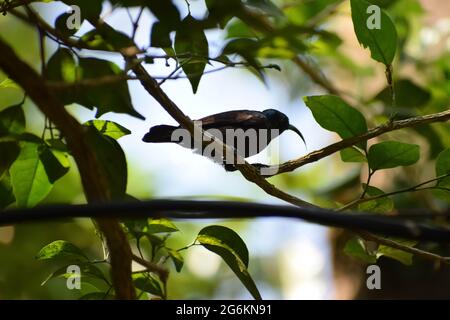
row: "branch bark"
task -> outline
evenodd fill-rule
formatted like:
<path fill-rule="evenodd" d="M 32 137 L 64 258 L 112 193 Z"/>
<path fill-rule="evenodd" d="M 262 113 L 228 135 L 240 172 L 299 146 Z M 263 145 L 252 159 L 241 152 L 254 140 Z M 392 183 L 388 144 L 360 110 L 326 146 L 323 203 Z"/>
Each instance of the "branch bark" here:
<path fill-rule="evenodd" d="M 283 163 L 278 168 L 277 174 L 279 174 L 293 171 L 307 164 L 315 162 L 346 148 L 350 147 L 360 142 L 366 141 L 381 135 L 385 133 L 406 128 L 439 122 L 445 122 L 450 120 L 450 109 L 439 113 L 416 117 L 413 117 L 408 119 L 396 121 L 392 121 L 370 130 L 363 134 L 339 141 L 339 142 L 332 144 L 322 149 L 314 151 L 300 158 Z"/>
<path fill-rule="evenodd" d="M 60 103 L 44 84 L 44 79 L 27 64 L 18 58 L 10 46 L 0 38 L 0 68 L 13 80 L 23 88 L 26 93 L 38 107 L 58 128 L 66 139 L 68 146 L 72 153 L 78 167 L 86 197 L 90 203 L 107 201 L 111 199 L 107 182 L 100 164 L 93 149 L 87 140 L 82 126 L 64 109 L 64 105 Z M 118 299 L 135 299 L 135 291 L 131 279 L 131 249 L 125 234 L 116 219 L 103 217 L 96 220 L 101 231 L 104 235 L 110 251 L 113 283 Z"/>

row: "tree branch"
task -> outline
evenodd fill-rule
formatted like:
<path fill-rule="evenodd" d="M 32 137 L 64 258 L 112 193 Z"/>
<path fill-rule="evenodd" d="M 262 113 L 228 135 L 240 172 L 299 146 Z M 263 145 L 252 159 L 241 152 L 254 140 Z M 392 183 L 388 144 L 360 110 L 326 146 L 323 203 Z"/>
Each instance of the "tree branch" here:
<path fill-rule="evenodd" d="M 265 204 L 228 201 L 212 201 L 172 200 L 160 199 L 137 202 L 118 202 L 96 203 L 81 205 L 51 205 L 25 209 L 12 209 L 0 211 L 0 226 L 29 222 L 81 217 L 99 218 L 103 217 L 126 218 L 136 218 L 161 217 L 175 219 L 232 219 L 282 217 L 286 218 L 301 219 L 309 222 L 327 226 L 343 228 L 358 231 L 373 232 L 391 236 L 395 236 L 412 239 L 450 243 L 450 230 L 439 227 L 434 227 L 397 216 L 386 216 L 354 212 L 343 214 L 330 209 L 326 209 L 285 205 L 271 205 Z M 450 213 L 448 210 L 438 215 L 449 218 Z M 431 217 L 437 214 L 423 214 L 415 217 Z"/>
<path fill-rule="evenodd" d="M 86 197 L 90 203 L 110 200 L 109 188 L 102 170 L 95 153 L 85 136 L 82 126 L 66 111 L 64 107 L 44 85 L 45 80 L 23 61 L 19 59 L 12 49 L 0 38 L 0 68 L 13 80 L 22 87 L 27 94 L 39 108 L 58 128 L 65 137 L 69 148 L 71 150 L 78 167 Z M 117 220 L 104 218 L 97 219 L 98 226 L 105 236 L 111 252 L 111 260 L 113 284 L 118 298 L 124 299 L 135 298 L 135 293 L 131 278 L 131 250 L 126 237 Z"/>
<path fill-rule="evenodd" d="M 450 109 L 439 113 L 422 116 L 414 117 L 402 120 L 388 122 L 385 124 L 370 130 L 363 134 L 339 141 L 339 142 L 332 144 L 322 149 L 314 151 L 300 158 L 286 162 L 276 167 L 279 169 L 276 174 L 279 174 L 293 171 L 307 164 L 315 162 L 346 148 L 350 147 L 360 142 L 366 141 L 383 134 L 389 132 L 406 128 L 438 122 L 445 122 L 450 120 Z"/>

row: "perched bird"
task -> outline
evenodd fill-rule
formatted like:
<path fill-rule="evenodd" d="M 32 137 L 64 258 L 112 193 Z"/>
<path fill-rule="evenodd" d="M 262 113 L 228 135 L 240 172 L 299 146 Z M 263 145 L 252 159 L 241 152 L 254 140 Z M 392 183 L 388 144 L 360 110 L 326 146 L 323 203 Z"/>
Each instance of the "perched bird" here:
<path fill-rule="evenodd" d="M 234 147 L 239 155 L 245 158 L 255 155 L 262 151 L 273 139 L 287 130 L 291 130 L 298 134 L 305 144 L 305 139 L 299 130 L 289 123 L 289 118 L 281 112 L 274 109 L 268 109 L 263 111 L 239 110 L 229 111 L 211 115 L 197 120 L 201 125 L 203 130 L 209 132 L 214 136 L 231 146 Z M 162 125 L 158 125 L 151 128 L 142 140 L 149 143 L 165 143 L 167 142 L 178 143 L 186 147 L 193 148 L 193 139 L 188 143 L 182 143 L 173 136 L 177 129 L 183 129 L 178 126 Z M 228 130 L 233 130 L 238 133 L 234 138 L 234 142 L 226 140 Z M 252 132 L 256 133 L 256 139 L 252 140 L 248 129 L 254 129 Z M 245 144 L 239 144 L 238 140 L 244 137 Z M 267 132 L 263 137 L 261 132 Z M 244 134 L 245 136 L 238 136 Z"/>

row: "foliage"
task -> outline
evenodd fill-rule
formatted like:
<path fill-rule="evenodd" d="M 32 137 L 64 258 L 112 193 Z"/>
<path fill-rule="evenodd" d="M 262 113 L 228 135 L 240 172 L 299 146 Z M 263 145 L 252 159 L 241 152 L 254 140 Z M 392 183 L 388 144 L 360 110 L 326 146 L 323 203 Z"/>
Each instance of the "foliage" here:
<path fill-rule="evenodd" d="M 132 132 L 121 124 L 97 118 L 109 113 L 119 113 L 144 120 L 134 107 L 128 84 L 134 66 L 138 64 L 152 64 L 161 59 L 175 64 L 176 68 L 159 83 L 184 76 L 188 78 L 194 94 L 202 87 L 206 73 L 232 67 L 243 67 L 265 82 L 268 76 L 278 77 L 274 70 L 285 71 L 279 66 L 302 66 L 302 57 L 311 56 L 325 69 L 330 60 L 339 67 L 360 76 L 362 68 L 339 51 L 343 39 L 325 23 L 333 16 L 326 10 L 342 5 L 338 0 L 290 2 L 263 0 L 205 0 L 206 11 L 202 17 L 190 13 L 189 1 L 181 4 L 170 1 L 108 1 L 117 10 L 138 9 L 149 13 L 154 17 L 149 35 L 150 47 L 138 47 L 134 38 L 139 20 L 132 21 L 133 34 L 126 34 L 98 21 L 106 1 L 64 0 L 67 5 L 78 5 L 81 9 L 83 24 L 91 24 L 94 28 L 86 32 L 68 28 L 67 22 L 71 14 L 62 12 L 44 34 L 50 39 L 58 39 L 58 47 L 42 66 L 44 80 L 64 105 L 76 104 L 96 111 L 96 117 L 83 124 L 83 132 L 101 166 L 98 176 L 105 177 L 110 199 L 140 201 L 127 195 L 128 176 L 126 155 L 117 141 Z M 431 62 L 413 61 L 419 71 L 426 64 L 439 63 L 420 85 L 412 79 L 397 73 L 407 61 L 405 24 L 416 12 L 400 9 L 411 0 L 381 1 L 351 0 L 350 5 L 355 37 L 362 46 L 369 49 L 374 66 L 384 65 L 386 76 L 384 87 L 377 93 L 365 94 L 364 99 L 351 99 L 329 88 L 334 86 L 322 78 L 322 71 L 313 64 L 302 69 L 330 93 L 304 97 L 304 101 L 318 124 L 324 129 L 335 133 L 343 140 L 367 133 L 374 124 L 441 111 L 450 101 L 448 94 L 450 86 L 448 57 L 442 56 Z M 448 125 L 435 126 L 421 125 L 408 129 L 408 135 L 391 134 L 369 143 L 363 140 L 339 151 L 343 164 L 359 166 L 362 177 L 364 167 L 369 171 L 367 182 L 359 184 L 363 192 L 355 197 L 358 210 L 382 215 L 392 213 L 409 205 L 393 199 L 396 194 L 432 189 L 435 207 L 447 208 L 450 201 L 450 131 Z M 11 207 L 33 207 L 45 201 L 57 182 L 69 172 L 73 151 L 67 145 L 67 138 L 47 123 L 41 137 L 31 133 L 25 117 L 24 100 L 0 111 L 0 209 Z M 171 220 L 156 219 L 124 220 L 121 224 L 143 260 L 161 266 L 171 260 L 176 272 L 183 272 L 183 251 L 197 244 L 220 256 L 255 299 L 262 298 L 248 269 L 250 260 L 247 246 L 236 232 L 224 226 L 214 225 L 201 229 L 191 244 L 176 249 L 167 242 L 181 231 Z M 91 283 L 99 290 L 83 295 L 79 299 L 111 299 L 116 293 L 108 273 L 97 265 L 110 263 L 106 256 L 95 261 L 71 242 L 59 240 L 46 245 L 37 255 L 37 259 L 56 262 L 57 268 L 43 284 L 54 278 L 68 279 L 67 266 L 75 262 L 81 266 L 81 281 Z M 387 192 L 371 184 L 373 175 L 394 168 L 405 174 L 406 167 L 424 165 L 429 166 L 435 163 L 435 175 L 426 189 L 419 183 L 403 192 L 396 191 Z M 381 243 L 369 250 L 366 240 L 356 236 L 347 242 L 343 252 L 367 263 L 374 263 L 382 256 L 397 260 L 406 265 L 413 264 L 412 254 Z M 139 298 L 148 294 L 152 297 L 167 298 L 166 276 L 156 270 L 147 269 L 133 274 L 132 279 Z M 368 9 L 372 4 L 381 4 L 381 29 L 367 28 Z M 208 37 L 208 31 L 223 32 L 224 38 L 217 53 L 213 55 Z M 123 66 L 108 60 L 97 52 L 121 54 L 125 60 Z M 19 89 L 18 85 L 8 78 L 0 81 L 0 90 Z M 408 248 L 420 245 L 416 241 L 386 238 Z M 141 252 L 142 242 L 150 247 L 149 252 Z M 337 201 L 330 192 L 323 200 Z M 411 1 L 415 7 L 420 7 L 419 2 Z M 425 149 L 421 139 L 431 147 Z M 30 19 L 31 25 L 40 19 Z"/>

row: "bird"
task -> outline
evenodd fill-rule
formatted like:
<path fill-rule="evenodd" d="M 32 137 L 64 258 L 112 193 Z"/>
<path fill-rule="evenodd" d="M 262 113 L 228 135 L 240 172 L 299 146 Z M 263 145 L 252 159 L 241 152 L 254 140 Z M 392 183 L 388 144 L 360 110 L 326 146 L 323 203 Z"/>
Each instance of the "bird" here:
<path fill-rule="evenodd" d="M 210 133 L 221 140 L 234 148 L 239 155 L 245 158 L 250 157 L 259 153 L 267 147 L 271 140 L 287 130 L 294 131 L 302 140 L 306 144 L 305 140 L 301 132 L 289 122 L 289 118 L 283 113 L 275 109 L 267 109 L 263 111 L 245 110 L 235 110 L 218 113 L 196 120 L 196 124 L 200 124 L 203 130 Z M 194 145 L 192 137 L 186 144 L 186 141 L 182 142 L 173 135 L 182 126 L 163 125 L 152 126 L 142 139 L 146 143 L 178 143 L 185 147 L 194 149 Z M 251 144 L 252 140 L 249 136 L 242 137 L 246 140 L 244 144 L 239 144 L 239 134 L 234 135 L 234 142 L 222 139 L 227 136 L 227 130 L 247 134 L 251 128 L 256 134 L 254 145 Z M 262 132 L 266 132 L 266 136 L 262 136 Z"/>

